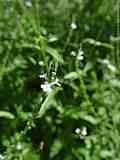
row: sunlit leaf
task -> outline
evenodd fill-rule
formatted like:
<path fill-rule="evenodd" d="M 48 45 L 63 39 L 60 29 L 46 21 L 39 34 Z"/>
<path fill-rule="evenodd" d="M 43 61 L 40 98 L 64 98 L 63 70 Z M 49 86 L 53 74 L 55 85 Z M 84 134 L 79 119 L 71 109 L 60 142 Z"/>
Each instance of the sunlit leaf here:
<path fill-rule="evenodd" d="M 77 72 L 71 72 L 67 74 L 64 76 L 65 79 L 74 80 L 78 78 L 78 76 Z"/>
<path fill-rule="evenodd" d="M 91 62 L 89 62 L 85 65 L 84 72 L 85 73 L 92 69 L 93 65 Z"/>
<path fill-rule="evenodd" d="M 75 106 L 74 108 L 65 110 L 64 115 L 66 117 L 72 118 L 77 120 L 80 119 L 85 120 L 85 121 L 90 123 L 94 125 L 96 125 L 98 122 L 98 120 L 92 116 L 93 115 L 87 114 L 88 113 L 82 111 L 78 108 L 75 109 Z"/>
<path fill-rule="evenodd" d="M 38 114 L 37 118 L 41 118 L 49 108 L 51 104 L 51 103 L 53 100 L 55 96 L 61 89 L 62 88 L 57 88 L 50 93 L 49 94 L 46 98 L 41 107 L 38 113 Z"/>
<path fill-rule="evenodd" d="M 0 118 L 1 118 L 14 119 L 15 117 L 12 113 L 5 111 L 0 111 Z"/>
<path fill-rule="evenodd" d="M 50 54 L 54 59 L 60 63 L 62 63 L 63 65 L 64 62 L 62 57 L 58 52 L 57 50 L 50 47 L 46 46 L 46 49 L 45 47 L 46 52 Z"/>
<path fill-rule="evenodd" d="M 55 140 L 51 147 L 50 157 L 52 158 L 56 156 L 60 151 L 63 146 L 64 145 L 60 142 L 62 141 L 56 140 Z"/>

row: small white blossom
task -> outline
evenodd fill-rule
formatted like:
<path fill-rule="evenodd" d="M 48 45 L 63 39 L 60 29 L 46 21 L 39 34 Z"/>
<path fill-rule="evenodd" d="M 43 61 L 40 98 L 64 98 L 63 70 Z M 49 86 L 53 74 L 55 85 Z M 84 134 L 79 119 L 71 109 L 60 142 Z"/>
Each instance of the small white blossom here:
<path fill-rule="evenodd" d="M 75 22 L 72 22 L 70 26 L 73 30 L 77 29 L 77 26 Z"/>
<path fill-rule="evenodd" d="M 27 0 L 25 3 L 26 7 L 27 7 L 31 8 L 32 6 L 32 2 L 29 0 Z"/>
<path fill-rule="evenodd" d="M 80 134 L 81 130 L 80 128 L 76 128 L 75 131 L 76 134 Z"/>
<path fill-rule="evenodd" d="M 84 136 L 88 135 L 87 134 L 87 128 L 85 127 L 84 126 L 81 132 L 81 135 Z"/>
<path fill-rule="evenodd" d="M 56 74 L 56 72 L 52 72 L 52 74 L 51 79 L 54 80 L 55 80 Z"/>
<path fill-rule="evenodd" d="M 84 59 L 84 56 L 78 56 L 78 58 L 77 59 L 81 61 L 82 60 Z"/>
<path fill-rule="evenodd" d="M 43 61 L 39 61 L 38 63 L 41 67 L 42 65 L 43 67 L 44 63 Z"/>
<path fill-rule="evenodd" d="M 81 47 L 78 52 L 78 54 L 81 55 L 79 56 L 84 55 L 84 52 Z"/>
<path fill-rule="evenodd" d="M 4 158 L 0 153 L 0 160 L 3 160 Z"/>
<path fill-rule="evenodd" d="M 16 146 L 17 151 L 18 150 L 22 150 L 23 147 L 21 143 L 19 141 Z"/>
<path fill-rule="evenodd" d="M 44 92 L 50 93 L 52 90 L 51 85 L 47 82 L 43 84 L 41 84 L 41 88 L 42 88 Z"/>
<path fill-rule="evenodd" d="M 79 129 L 81 128 L 76 128 L 75 131 L 76 134 L 79 135 L 80 139 L 85 139 L 85 137 L 87 134 L 87 127 L 82 127 L 84 128 Z"/>
<path fill-rule="evenodd" d="M 78 52 L 78 54 L 77 59 L 81 61 L 82 60 L 84 59 L 84 51 L 80 48 Z"/>
<path fill-rule="evenodd" d="M 70 54 L 72 56 L 76 56 L 76 52 L 75 51 L 71 51 Z"/>
<path fill-rule="evenodd" d="M 37 76 L 40 78 L 45 78 L 46 79 L 47 78 L 46 74 L 42 74 Z"/>

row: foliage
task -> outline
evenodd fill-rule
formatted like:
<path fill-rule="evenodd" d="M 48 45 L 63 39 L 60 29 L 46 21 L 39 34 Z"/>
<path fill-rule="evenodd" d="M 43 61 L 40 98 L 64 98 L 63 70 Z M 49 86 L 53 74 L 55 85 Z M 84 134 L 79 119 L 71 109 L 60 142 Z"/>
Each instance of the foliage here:
<path fill-rule="evenodd" d="M 111 0 L 108 1 L 104 0 L 54 0 L 50 1 L 38 0 L 1 0 L 0 5 L 0 95 L 0 159 L 11 160 L 62 160 L 60 159 L 69 160 L 120 160 L 119 152 L 120 148 L 119 142 L 120 140 L 120 101 L 119 58 L 118 52 L 116 54 L 117 36 L 115 30 L 116 25 L 115 20 L 117 1 Z"/>

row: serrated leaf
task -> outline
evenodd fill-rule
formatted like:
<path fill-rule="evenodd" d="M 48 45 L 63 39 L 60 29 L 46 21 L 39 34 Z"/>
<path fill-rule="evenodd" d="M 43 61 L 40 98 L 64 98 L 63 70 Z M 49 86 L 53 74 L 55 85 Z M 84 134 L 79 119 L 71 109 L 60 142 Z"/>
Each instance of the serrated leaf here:
<path fill-rule="evenodd" d="M 15 117 L 12 113 L 5 111 L 0 111 L 0 118 L 1 118 L 14 119 Z"/>
<path fill-rule="evenodd" d="M 58 62 L 63 64 L 64 62 L 62 57 L 58 52 L 57 50 L 47 46 L 45 48 L 46 52 L 50 54 L 54 59 L 58 61 Z"/>

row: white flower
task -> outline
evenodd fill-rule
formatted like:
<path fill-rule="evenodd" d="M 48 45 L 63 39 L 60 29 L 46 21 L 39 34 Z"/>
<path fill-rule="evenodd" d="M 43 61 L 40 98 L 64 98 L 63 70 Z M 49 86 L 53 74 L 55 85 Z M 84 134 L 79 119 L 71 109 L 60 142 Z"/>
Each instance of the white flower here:
<path fill-rule="evenodd" d="M 76 56 L 76 52 L 75 51 L 71 51 L 70 55 L 72 56 Z"/>
<path fill-rule="evenodd" d="M 51 85 L 47 82 L 43 83 L 45 84 L 41 84 L 41 88 L 42 88 L 44 92 L 50 93 L 52 90 Z"/>
<path fill-rule="evenodd" d="M 42 74 L 37 76 L 40 78 L 46 79 L 47 78 L 46 74 Z"/>
<path fill-rule="evenodd" d="M 85 127 L 83 127 L 81 133 L 82 136 L 86 136 L 87 134 L 87 128 Z"/>
<path fill-rule="evenodd" d="M 44 63 L 43 61 L 39 61 L 38 63 L 41 67 L 42 65 L 43 67 Z"/>
<path fill-rule="evenodd" d="M 81 130 L 80 128 L 76 128 L 75 131 L 76 134 L 80 134 Z"/>
<path fill-rule="evenodd" d="M 29 0 L 27 0 L 25 3 L 26 6 L 30 8 L 31 6 L 32 8 L 32 2 Z"/>
<path fill-rule="evenodd" d="M 75 22 L 72 22 L 70 26 L 73 30 L 77 29 L 77 26 Z"/>
<path fill-rule="evenodd" d="M 17 151 L 18 150 L 22 150 L 23 147 L 21 143 L 19 141 L 16 146 Z"/>
<path fill-rule="evenodd" d="M 4 158 L 0 153 L 0 160 L 3 160 Z"/>
<path fill-rule="evenodd" d="M 61 86 L 60 81 L 57 77 L 53 82 L 49 83 L 47 82 L 49 81 L 45 81 L 44 84 L 41 84 L 41 89 L 45 92 L 49 93 L 54 89 L 52 87 L 56 85 L 59 87 Z"/>
<path fill-rule="evenodd" d="M 56 72 L 53 71 L 51 76 L 51 80 L 55 80 L 56 76 Z"/>
<path fill-rule="evenodd" d="M 76 128 L 75 131 L 75 133 L 79 135 L 80 139 L 84 139 L 87 134 L 87 127 L 82 127 L 84 128 L 79 129 L 81 128 Z"/>
<path fill-rule="evenodd" d="M 82 60 L 84 59 L 84 51 L 80 48 L 78 52 L 78 54 L 77 59 L 81 61 Z"/>
<path fill-rule="evenodd" d="M 77 59 L 81 61 L 84 59 L 84 56 L 78 56 Z"/>
<path fill-rule="evenodd" d="M 84 55 L 84 52 L 81 47 L 78 52 L 79 55 Z"/>

